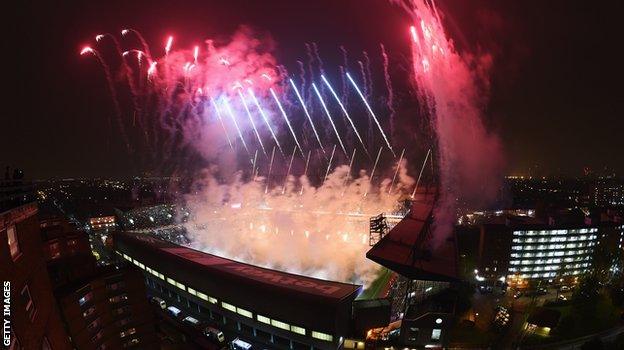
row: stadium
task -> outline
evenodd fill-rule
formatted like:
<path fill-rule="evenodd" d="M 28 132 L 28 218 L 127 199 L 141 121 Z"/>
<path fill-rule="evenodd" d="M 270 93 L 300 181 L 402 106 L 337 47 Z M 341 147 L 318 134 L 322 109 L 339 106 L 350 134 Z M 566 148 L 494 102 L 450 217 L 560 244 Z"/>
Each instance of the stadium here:
<path fill-rule="evenodd" d="M 434 318 L 425 300 L 447 288 L 456 275 L 454 256 L 454 241 L 442 245 L 443 253 L 431 252 L 427 225 L 432 213 L 434 195 L 425 189 L 412 204 L 412 209 L 392 230 L 383 214 L 370 219 L 370 242 L 372 246 L 367 255 L 383 273 L 365 290 L 364 286 L 289 273 L 232 260 L 173 243 L 166 234 L 162 240 L 162 228 L 131 230 L 114 234 L 114 248 L 120 260 L 125 260 L 143 270 L 149 292 L 186 312 L 216 324 L 227 333 L 236 335 L 244 339 L 251 339 L 270 348 L 287 349 L 316 349 L 363 348 L 367 337 L 372 329 L 383 328 L 405 316 L 429 323 L 432 330 L 440 331 L 437 321 L 451 317 L 449 313 L 436 311 Z M 153 207 L 141 211 L 133 210 L 132 215 L 136 218 L 147 212 L 154 213 Z M 404 237 L 417 237 L 416 241 L 406 241 Z M 418 305 L 418 317 L 414 317 L 414 309 Z M 443 336 L 438 336 L 436 341 L 443 342 Z M 127 215 L 121 222 L 129 223 Z"/>

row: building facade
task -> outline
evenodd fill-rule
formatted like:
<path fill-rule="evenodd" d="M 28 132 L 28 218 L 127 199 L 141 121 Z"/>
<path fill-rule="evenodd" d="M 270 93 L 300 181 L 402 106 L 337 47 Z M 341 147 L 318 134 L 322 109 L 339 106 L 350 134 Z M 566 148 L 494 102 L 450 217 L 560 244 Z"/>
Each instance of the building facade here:
<path fill-rule="evenodd" d="M 3 283 L 3 318 L 4 324 L 3 333 L 3 345 L 12 349 L 71 349 L 70 344 L 65 330 L 54 298 L 51 284 L 47 272 L 37 216 L 37 207 L 35 203 L 30 203 L 15 207 L 0 213 L 0 278 Z"/>
<path fill-rule="evenodd" d="M 557 224 L 550 225 L 540 224 L 516 224 L 508 222 L 504 224 L 487 224 L 481 226 L 478 269 L 475 273 L 477 281 L 504 281 L 513 286 L 522 288 L 528 287 L 531 281 L 540 281 L 566 284 L 576 282 L 580 276 L 593 271 L 596 249 L 600 242 L 616 235 L 618 245 L 624 232 L 624 226 L 620 223 Z"/>
<path fill-rule="evenodd" d="M 57 297 L 73 346 L 78 349 L 98 349 L 96 350 L 133 348 L 150 349 L 158 347 L 155 331 L 153 313 L 146 298 L 146 292 L 141 273 L 135 268 L 129 266 L 119 269 L 113 266 L 99 267 L 96 275 L 84 280 L 74 282 L 57 289 Z"/>
<path fill-rule="evenodd" d="M 360 286 L 311 278 L 258 267 L 215 256 L 160 240 L 145 234 L 117 233 L 113 237 L 115 250 L 119 257 L 143 270 L 150 293 L 166 300 L 168 305 L 175 306 L 192 316 L 207 323 L 214 324 L 228 333 L 263 344 L 269 349 L 334 349 L 341 348 L 350 328 L 352 313 L 352 305 Z"/>

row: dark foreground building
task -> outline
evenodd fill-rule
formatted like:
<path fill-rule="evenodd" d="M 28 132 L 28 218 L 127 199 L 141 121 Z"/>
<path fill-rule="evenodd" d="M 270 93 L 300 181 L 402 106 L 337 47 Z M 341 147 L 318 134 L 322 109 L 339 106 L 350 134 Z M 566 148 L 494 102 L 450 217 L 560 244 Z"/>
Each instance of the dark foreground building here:
<path fill-rule="evenodd" d="M 53 294 L 44 259 L 44 251 L 40 235 L 39 222 L 36 215 L 38 211 L 35 203 L 29 203 L 0 210 L 0 279 L 3 283 L 3 347 L 14 349 L 70 349 L 69 340 L 63 326 Z"/>
<path fill-rule="evenodd" d="M 266 345 L 269 349 L 339 349 L 349 332 L 352 315 L 352 304 L 361 286 L 317 279 L 254 266 L 215 256 L 160 240 L 147 235 L 130 233 L 116 233 L 113 238 L 115 250 L 119 256 L 143 270 L 152 294 L 165 298 L 168 305 L 173 305 L 203 320 L 208 320 L 227 331 Z"/>
<path fill-rule="evenodd" d="M 158 348 L 154 325 L 153 313 L 145 297 L 145 289 L 141 273 L 136 269 L 129 266 L 119 269 L 110 265 L 98 269 L 94 276 L 75 281 L 57 289 L 56 293 L 66 326 L 74 346 L 78 349 L 121 349 L 130 348 L 151 349 Z"/>

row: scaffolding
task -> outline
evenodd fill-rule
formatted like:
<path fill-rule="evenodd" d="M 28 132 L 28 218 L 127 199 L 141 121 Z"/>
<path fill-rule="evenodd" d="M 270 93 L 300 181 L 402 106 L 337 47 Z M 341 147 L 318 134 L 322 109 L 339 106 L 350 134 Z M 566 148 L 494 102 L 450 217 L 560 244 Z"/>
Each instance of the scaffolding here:
<path fill-rule="evenodd" d="M 373 246 L 383 238 L 389 231 L 389 226 L 386 218 L 384 212 L 374 217 L 370 218 L 369 231 L 369 246 Z"/>

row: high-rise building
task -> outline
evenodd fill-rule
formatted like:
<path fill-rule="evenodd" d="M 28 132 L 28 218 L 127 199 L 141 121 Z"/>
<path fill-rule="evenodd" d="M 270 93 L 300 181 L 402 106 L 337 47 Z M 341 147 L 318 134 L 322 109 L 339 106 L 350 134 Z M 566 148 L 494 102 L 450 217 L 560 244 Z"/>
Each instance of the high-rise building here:
<path fill-rule="evenodd" d="M 83 280 L 78 280 L 57 289 L 56 293 L 63 316 L 74 347 L 78 349 L 118 349 L 136 347 L 147 349 L 152 349 L 157 347 L 153 313 L 148 303 L 141 273 L 136 269 L 129 266 L 119 269 L 114 266 L 100 267 L 95 275 Z"/>
<path fill-rule="evenodd" d="M 5 207 L 0 214 L 0 278 L 3 282 L 3 319 L 4 323 L 3 334 L 3 344 L 12 349 L 71 349 L 70 344 L 66 333 L 53 295 L 51 283 L 47 272 L 37 216 L 37 207 L 35 203 L 31 203 L 13 207 L 9 209 Z"/>

